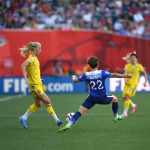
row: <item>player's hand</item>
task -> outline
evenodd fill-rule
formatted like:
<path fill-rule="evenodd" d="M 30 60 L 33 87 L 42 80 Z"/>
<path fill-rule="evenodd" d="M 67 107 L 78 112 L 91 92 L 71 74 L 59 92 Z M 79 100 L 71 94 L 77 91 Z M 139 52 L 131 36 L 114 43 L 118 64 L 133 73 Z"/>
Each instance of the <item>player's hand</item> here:
<path fill-rule="evenodd" d="M 25 82 L 29 84 L 29 82 L 28 78 L 25 78 Z"/>
<path fill-rule="evenodd" d="M 147 86 L 147 82 L 145 82 L 144 85 L 145 88 Z"/>
<path fill-rule="evenodd" d="M 76 75 L 72 75 L 72 79 L 77 77 L 76 76 Z"/>
<path fill-rule="evenodd" d="M 127 79 L 128 78 L 131 78 L 132 76 L 132 74 L 126 74 Z"/>
<path fill-rule="evenodd" d="M 127 85 L 129 85 L 126 80 L 125 83 Z"/>

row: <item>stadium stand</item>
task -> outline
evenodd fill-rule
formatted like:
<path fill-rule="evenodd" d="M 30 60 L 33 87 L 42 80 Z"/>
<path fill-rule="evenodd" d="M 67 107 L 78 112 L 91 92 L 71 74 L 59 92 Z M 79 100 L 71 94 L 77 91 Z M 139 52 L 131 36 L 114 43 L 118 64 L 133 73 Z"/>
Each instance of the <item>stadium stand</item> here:
<path fill-rule="evenodd" d="M 88 0 L 82 0 L 84 1 L 78 0 L 0 0 L 0 30 L 5 29 L 12 29 L 35 30 L 43 30 L 47 29 L 66 30 L 92 30 L 101 31 L 118 34 L 145 38 L 150 39 L 150 1 L 148 0 Z"/>

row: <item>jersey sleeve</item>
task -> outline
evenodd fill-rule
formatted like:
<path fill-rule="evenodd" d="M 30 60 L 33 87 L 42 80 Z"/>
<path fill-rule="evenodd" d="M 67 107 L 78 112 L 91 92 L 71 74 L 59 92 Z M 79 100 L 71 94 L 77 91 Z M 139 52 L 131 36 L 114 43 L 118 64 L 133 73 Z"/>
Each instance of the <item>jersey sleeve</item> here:
<path fill-rule="evenodd" d="M 30 64 L 35 60 L 31 57 L 32 58 L 28 58 L 26 61 Z"/>
<path fill-rule="evenodd" d="M 102 76 L 105 78 L 109 78 L 111 74 L 112 73 L 104 70 L 102 70 Z"/>
<path fill-rule="evenodd" d="M 125 65 L 124 70 L 125 71 L 129 70 L 128 69 L 128 65 Z"/>
<path fill-rule="evenodd" d="M 144 70 L 143 66 L 140 64 L 139 63 L 139 68 L 140 72 L 143 72 Z"/>
<path fill-rule="evenodd" d="M 82 81 L 86 81 L 86 77 L 85 74 L 83 74 L 77 78 L 79 79 L 77 80 Z"/>

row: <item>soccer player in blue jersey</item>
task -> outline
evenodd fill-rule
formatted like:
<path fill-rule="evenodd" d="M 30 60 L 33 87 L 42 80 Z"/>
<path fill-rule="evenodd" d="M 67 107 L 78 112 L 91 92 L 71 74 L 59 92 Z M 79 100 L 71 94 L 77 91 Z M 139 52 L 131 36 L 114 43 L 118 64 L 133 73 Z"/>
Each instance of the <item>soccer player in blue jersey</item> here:
<path fill-rule="evenodd" d="M 113 121 L 116 122 L 119 120 L 122 120 L 124 117 L 124 115 L 118 115 L 118 111 L 119 107 L 118 103 L 118 99 L 116 96 L 112 95 L 107 95 L 105 85 L 105 79 L 108 78 L 130 78 L 133 76 L 129 74 L 125 74 L 111 73 L 104 70 L 98 70 L 99 61 L 98 61 L 97 57 L 96 57 L 93 56 L 88 58 L 87 62 L 91 68 L 91 72 L 87 72 L 78 77 L 74 75 L 72 77 L 73 82 L 78 83 L 76 82 L 87 81 L 90 87 L 90 90 L 89 95 L 86 99 L 82 104 L 77 112 L 73 115 L 69 121 L 64 127 L 59 129 L 58 132 L 60 133 L 70 129 L 71 125 L 75 123 L 79 118 L 82 115 L 87 111 L 92 108 L 95 104 L 108 104 L 112 103 L 112 108 L 114 116 Z"/>

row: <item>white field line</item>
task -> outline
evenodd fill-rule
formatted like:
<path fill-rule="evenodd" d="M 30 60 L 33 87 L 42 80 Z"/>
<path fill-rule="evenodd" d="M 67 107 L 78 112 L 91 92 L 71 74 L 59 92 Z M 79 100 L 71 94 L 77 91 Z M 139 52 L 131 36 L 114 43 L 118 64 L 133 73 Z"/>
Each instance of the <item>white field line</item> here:
<path fill-rule="evenodd" d="M 112 113 L 106 114 L 108 113 L 96 114 L 92 113 L 90 114 L 84 114 L 84 116 L 92 116 L 90 117 L 97 116 L 101 116 L 99 117 L 108 116 L 112 116 L 113 118 L 113 113 L 111 114 Z M 20 114 L 0 114 L 0 117 L 20 117 L 21 115 L 22 114 L 18 115 Z M 33 114 L 33 117 L 46 117 L 50 116 L 50 115 L 46 113 L 44 114 Z M 150 116 L 150 114 L 148 113 L 136 113 L 137 116 Z M 59 116 L 63 116 L 64 117 L 68 115 L 66 114 L 56 114 Z"/>
<path fill-rule="evenodd" d="M 26 95 L 21 94 L 20 95 L 10 96 L 3 98 L 0 99 L 0 102 L 11 100 L 15 98 L 20 98 Z"/>
<path fill-rule="evenodd" d="M 17 114 L 16 115 L 14 114 L 0 114 L 0 117 L 13 117 L 22 116 Z M 84 114 L 84 116 L 111 116 L 111 114 Z M 50 115 L 46 113 L 44 114 L 33 114 L 34 117 L 45 117 L 50 116 Z M 57 114 L 57 116 L 67 116 L 67 114 Z"/>

